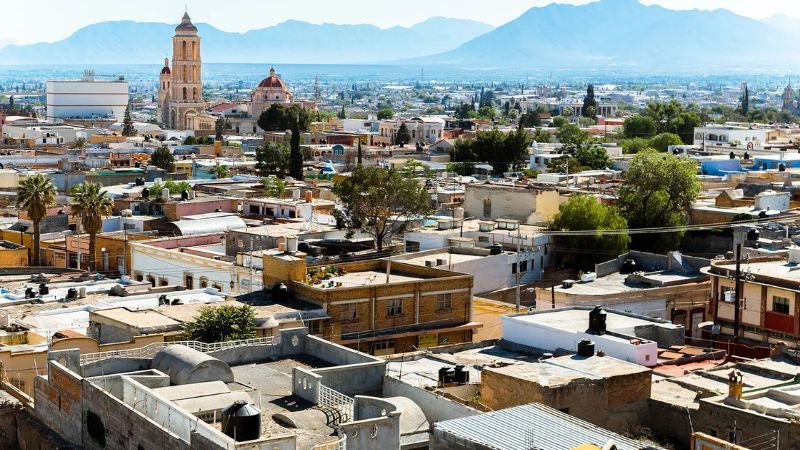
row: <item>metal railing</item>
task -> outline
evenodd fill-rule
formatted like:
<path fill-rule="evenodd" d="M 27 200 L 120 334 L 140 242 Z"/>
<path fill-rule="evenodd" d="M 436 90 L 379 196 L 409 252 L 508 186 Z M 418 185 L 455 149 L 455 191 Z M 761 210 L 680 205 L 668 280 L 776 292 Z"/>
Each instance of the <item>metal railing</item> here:
<path fill-rule="evenodd" d="M 346 436 L 344 436 L 335 441 L 315 445 L 311 450 L 346 450 Z"/>
<path fill-rule="evenodd" d="M 332 425 L 351 421 L 353 417 L 354 403 L 354 399 L 326 386 L 319 384 L 319 406 L 337 413 L 335 417 L 331 419 Z"/>
<path fill-rule="evenodd" d="M 84 354 L 80 356 L 80 364 L 84 365 L 112 358 L 150 358 L 164 348 L 170 345 L 183 345 L 201 352 L 206 353 L 233 348 L 254 345 L 277 345 L 278 341 L 275 337 L 265 337 L 241 340 L 207 343 L 196 341 L 185 341 L 163 342 L 153 343 L 137 348 L 95 353 Z"/>

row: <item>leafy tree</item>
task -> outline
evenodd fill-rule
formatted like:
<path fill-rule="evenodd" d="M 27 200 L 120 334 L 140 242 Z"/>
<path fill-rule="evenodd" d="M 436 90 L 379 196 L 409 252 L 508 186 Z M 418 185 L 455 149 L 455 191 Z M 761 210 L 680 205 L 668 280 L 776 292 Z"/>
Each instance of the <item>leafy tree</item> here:
<path fill-rule="evenodd" d="M 576 158 L 567 154 L 559 158 L 553 159 L 548 162 L 548 171 L 555 173 L 568 173 L 573 174 L 579 172 L 584 169 Z"/>
<path fill-rule="evenodd" d="M 223 135 L 226 128 L 226 122 L 224 118 L 225 117 L 219 117 L 215 123 L 215 138 L 218 142 L 223 140 Z"/>
<path fill-rule="evenodd" d="M 182 144 L 187 146 L 191 146 L 199 144 L 198 143 L 198 141 L 196 137 L 190 135 L 185 138 Z"/>
<path fill-rule="evenodd" d="M 623 153 L 628 154 L 635 154 L 646 149 L 650 148 L 651 143 L 651 139 L 639 138 L 632 138 L 620 141 L 620 145 L 623 149 Z"/>
<path fill-rule="evenodd" d="M 89 233 L 89 260 L 88 262 L 89 270 L 96 270 L 95 258 L 96 256 L 96 236 L 102 229 L 102 223 L 103 217 L 110 216 L 113 212 L 114 203 L 107 195 L 101 183 L 85 182 L 75 186 L 72 190 L 71 195 L 73 203 L 71 207 L 74 214 L 80 218 L 81 224 L 85 232 Z"/>
<path fill-rule="evenodd" d="M 694 128 L 700 126 L 702 120 L 699 114 L 695 111 L 685 109 L 677 100 L 673 100 L 667 103 L 660 103 L 652 102 L 648 104 L 644 114 L 652 118 L 656 126 L 656 133 L 660 133 L 669 132 L 677 134 L 685 144 L 692 144 L 694 136 Z"/>
<path fill-rule="evenodd" d="M 625 119 L 623 126 L 623 134 L 626 138 L 631 139 L 641 138 L 642 139 L 649 139 L 656 135 L 657 131 L 656 123 L 652 117 L 640 115 L 635 115 Z"/>
<path fill-rule="evenodd" d="M 657 135 L 650 140 L 649 145 L 652 148 L 660 152 L 668 152 L 669 146 L 676 145 L 681 145 L 684 143 L 679 136 L 673 133 L 662 133 Z"/>
<path fill-rule="evenodd" d="M 538 143 L 548 143 L 552 142 L 552 134 L 544 129 L 537 129 L 532 139 Z"/>
<path fill-rule="evenodd" d="M 166 146 L 161 146 L 152 153 L 150 159 L 150 163 L 155 166 L 166 171 L 167 173 L 171 173 L 175 171 L 175 159 L 170 149 Z"/>
<path fill-rule="evenodd" d="M 215 178 L 220 179 L 225 178 L 229 175 L 229 171 L 228 166 L 222 165 L 218 162 L 216 162 L 215 166 L 210 169 L 209 172 L 210 174 L 214 175 Z"/>
<path fill-rule="evenodd" d="M 576 147 L 575 156 L 581 166 L 594 170 L 598 170 L 606 168 L 610 163 L 608 155 L 604 148 L 591 141 L 587 141 Z"/>
<path fill-rule="evenodd" d="M 402 123 L 398 129 L 395 138 L 395 145 L 401 145 L 408 144 L 411 140 L 411 135 L 406 123 Z"/>
<path fill-rule="evenodd" d="M 552 126 L 556 128 L 560 128 L 570 123 L 568 119 L 563 116 L 554 116 L 552 120 Z"/>
<path fill-rule="evenodd" d="M 595 98 L 594 88 L 593 84 L 589 84 L 587 88 L 587 94 L 584 98 L 583 103 L 582 113 L 583 117 L 590 118 L 596 121 L 597 102 Z"/>
<path fill-rule="evenodd" d="M 430 214 L 431 210 L 428 193 L 415 179 L 405 178 L 399 171 L 378 167 L 356 166 L 350 176 L 335 183 L 333 191 L 343 203 L 345 224 L 349 230 L 362 230 L 375 237 L 377 251 L 382 251 L 385 243 L 396 233 L 402 233 L 410 220 Z"/>
<path fill-rule="evenodd" d="M 577 125 L 571 124 L 566 124 L 557 130 L 556 136 L 559 142 L 565 145 L 569 145 L 584 142 L 590 139 L 589 134 L 581 130 Z"/>
<path fill-rule="evenodd" d="M 72 146 L 73 149 L 81 150 L 82 154 L 84 149 L 85 150 L 88 145 L 88 143 L 86 139 L 82 137 L 78 137 L 75 141 Z"/>
<path fill-rule="evenodd" d="M 304 176 L 303 171 L 303 156 L 300 149 L 300 128 L 299 124 L 300 122 L 299 116 L 292 125 L 291 130 L 290 148 L 289 167 L 289 172 L 292 177 L 297 180 L 303 180 Z"/>
<path fill-rule="evenodd" d="M 621 231 L 627 229 L 627 222 L 615 207 L 602 205 L 593 195 L 572 195 L 567 202 L 560 205 L 558 213 L 554 216 L 551 229 L 555 231 L 594 231 L 590 234 L 570 236 L 560 236 L 556 237 L 557 248 L 561 249 L 567 255 L 560 261 L 565 265 L 579 270 L 593 271 L 595 264 L 610 259 L 626 252 L 631 239 L 627 233 L 602 233 L 606 231 Z"/>
<path fill-rule="evenodd" d="M 56 199 L 57 191 L 52 181 L 45 175 L 41 173 L 36 173 L 29 176 L 19 183 L 17 191 L 16 203 L 17 207 L 25 210 L 33 225 L 33 266 L 40 266 L 40 223 L 47 215 L 47 209 L 56 204 Z"/>
<path fill-rule="evenodd" d="M 519 121 L 524 127 L 528 128 L 532 128 L 541 126 L 541 118 L 538 111 L 533 111 L 525 113 L 520 116 Z"/>
<path fill-rule="evenodd" d="M 297 105 L 287 106 L 278 103 L 272 105 L 260 115 L 257 124 L 262 130 L 269 131 L 283 131 L 293 129 L 296 123 L 300 130 L 308 130 L 312 119 L 309 111 Z"/>
<path fill-rule="evenodd" d="M 130 109 L 127 105 L 124 114 L 122 136 L 129 137 L 136 136 L 137 132 L 130 114 Z"/>
<path fill-rule="evenodd" d="M 341 110 L 338 112 L 337 117 L 337 118 L 341 119 L 345 119 L 347 118 L 346 113 L 345 106 L 342 106 Z"/>
<path fill-rule="evenodd" d="M 572 117 L 576 114 L 575 113 L 574 109 L 571 107 L 566 107 L 561 109 L 561 116 L 567 118 Z"/>
<path fill-rule="evenodd" d="M 286 189 L 286 184 L 284 181 L 273 175 L 261 179 L 261 184 L 265 191 L 270 197 L 281 198 Z"/>
<path fill-rule="evenodd" d="M 181 181 L 177 182 L 173 180 L 166 180 L 165 182 L 159 183 L 154 183 L 150 188 L 150 192 L 158 196 L 159 199 L 163 189 L 167 189 L 171 195 L 181 194 L 184 191 L 190 191 L 193 189 L 191 184 L 185 181 Z"/>
<path fill-rule="evenodd" d="M 478 112 L 478 116 L 485 119 L 494 120 L 496 117 L 496 111 L 494 107 L 490 105 L 484 105 L 486 106 L 481 106 Z"/>
<path fill-rule="evenodd" d="M 378 120 L 392 119 L 394 116 L 394 111 L 389 107 L 383 107 L 385 108 L 381 108 L 377 113 L 377 116 Z"/>
<path fill-rule="evenodd" d="M 470 102 L 471 103 L 462 103 L 455 109 L 454 116 L 459 119 L 465 119 L 474 118 L 478 116 L 475 110 L 474 104 Z"/>
<path fill-rule="evenodd" d="M 480 131 L 476 134 L 476 138 L 471 140 L 457 140 L 451 153 L 451 161 L 458 163 L 488 162 L 492 166 L 495 173 L 505 173 L 511 168 L 515 170 L 524 165 L 528 157 L 528 150 L 531 140 L 524 129 L 518 128 L 515 132 L 506 134 L 496 129 L 489 131 Z M 470 174 L 474 173 L 474 164 L 462 169 L 469 170 Z"/>
<path fill-rule="evenodd" d="M 475 164 L 472 162 L 451 162 L 446 166 L 446 171 L 450 173 L 455 173 L 462 176 L 469 176 L 475 174 Z"/>
<path fill-rule="evenodd" d="M 201 308 L 197 317 L 185 326 L 185 331 L 195 340 L 208 343 L 250 339 L 255 337 L 256 318 L 255 313 L 249 305 L 236 306 L 232 305 L 224 305 L 222 306 L 206 306 Z"/>
<path fill-rule="evenodd" d="M 647 150 L 639 153 L 634 157 L 629 168 L 625 174 L 625 180 L 619 192 L 619 205 L 631 228 L 670 227 L 685 225 L 688 220 L 688 212 L 692 203 L 700 192 L 701 184 L 697 177 L 697 167 L 693 160 L 660 153 L 653 150 Z M 679 232 L 653 235 L 637 235 L 634 239 L 635 247 L 644 250 L 664 252 L 674 250 L 681 236 Z"/>
<path fill-rule="evenodd" d="M 259 175 L 263 177 L 269 175 L 273 175 L 281 179 L 285 177 L 288 171 L 290 155 L 290 151 L 289 146 L 272 143 L 268 143 L 264 145 L 256 148 L 256 163 L 255 167 Z"/>

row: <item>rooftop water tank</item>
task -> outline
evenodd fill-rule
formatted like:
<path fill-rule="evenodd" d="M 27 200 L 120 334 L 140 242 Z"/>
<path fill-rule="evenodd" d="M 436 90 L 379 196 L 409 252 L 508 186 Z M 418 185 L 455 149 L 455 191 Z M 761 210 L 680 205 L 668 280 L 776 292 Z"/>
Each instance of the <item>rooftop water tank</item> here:
<path fill-rule="evenodd" d="M 589 312 L 589 332 L 598 335 L 602 335 L 606 333 L 606 326 L 607 314 L 602 306 L 595 306 L 595 308 Z"/>
<path fill-rule="evenodd" d="M 631 258 L 627 258 L 620 269 L 620 273 L 623 274 L 630 274 L 636 272 L 638 268 L 635 260 Z"/>
<path fill-rule="evenodd" d="M 499 243 L 495 243 L 490 246 L 490 255 L 498 255 L 502 253 L 503 252 L 503 248 L 501 244 Z"/>
<path fill-rule="evenodd" d="M 595 352 L 595 343 L 588 339 L 582 339 L 578 344 L 577 350 L 577 354 L 582 357 L 590 357 L 594 356 Z"/>
<path fill-rule="evenodd" d="M 255 440 L 260 438 L 261 432 L 261 411 L 256 407 L 242 400 L 238 400 L 222 411 L 222 431 L 228 436 L 238 442 Z"/>

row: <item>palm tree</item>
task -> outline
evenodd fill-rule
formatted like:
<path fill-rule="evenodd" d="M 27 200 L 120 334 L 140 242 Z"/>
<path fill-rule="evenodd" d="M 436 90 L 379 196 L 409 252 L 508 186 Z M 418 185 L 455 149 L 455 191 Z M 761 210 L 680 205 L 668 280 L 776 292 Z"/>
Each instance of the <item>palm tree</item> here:
<path fill-rule="evenodd" d="M 40 266 L 40 221 L 46 217 L 48 208 L 56 204 L 56 199 L 57 191 L 51 180 L 43 174 L 38 173 L 28 177 L 20 183 L 17 192 L 17 196 L 16 203 L 18 207 L 26 210 L 29 218 L 33 224 L 33 261 L 35 266 Z"/>
<path fill-rule="evenodd" d="M 218 161 L 216 164 L 209 172 L 213 175 L 218 179 L 225 178 L 229 175 L 229 171 L 227 167 L 228 166 L 221 165 Z"/>
<path fill-rule="evenodd" d="M 89 235 L 89 257 L 88 266 L 89 270 L 96 270 L 95 265 L 96 234 L 102 229 L 102 221 L 103 217 L 110 216 L 113 210 L 113 202 L 110 198 L 106 196 L 106 192 L 100 183 L 84 182 L 74 187 L 71 194 L 73 199 L 72 208 L 73 213 L 79 217 L 83 228 Z"/>

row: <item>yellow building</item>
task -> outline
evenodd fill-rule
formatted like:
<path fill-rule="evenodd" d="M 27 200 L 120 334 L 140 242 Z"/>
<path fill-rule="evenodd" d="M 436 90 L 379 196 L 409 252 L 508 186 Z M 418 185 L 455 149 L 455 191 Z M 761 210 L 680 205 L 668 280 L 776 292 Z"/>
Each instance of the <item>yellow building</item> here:
<path fill-rule="evenodd" d="M 9 267 L 24 267 L 28 265 L 28 248 L 19 244 L 7 241 L 0 241 L 0 267 L 4 268 Z"/>

